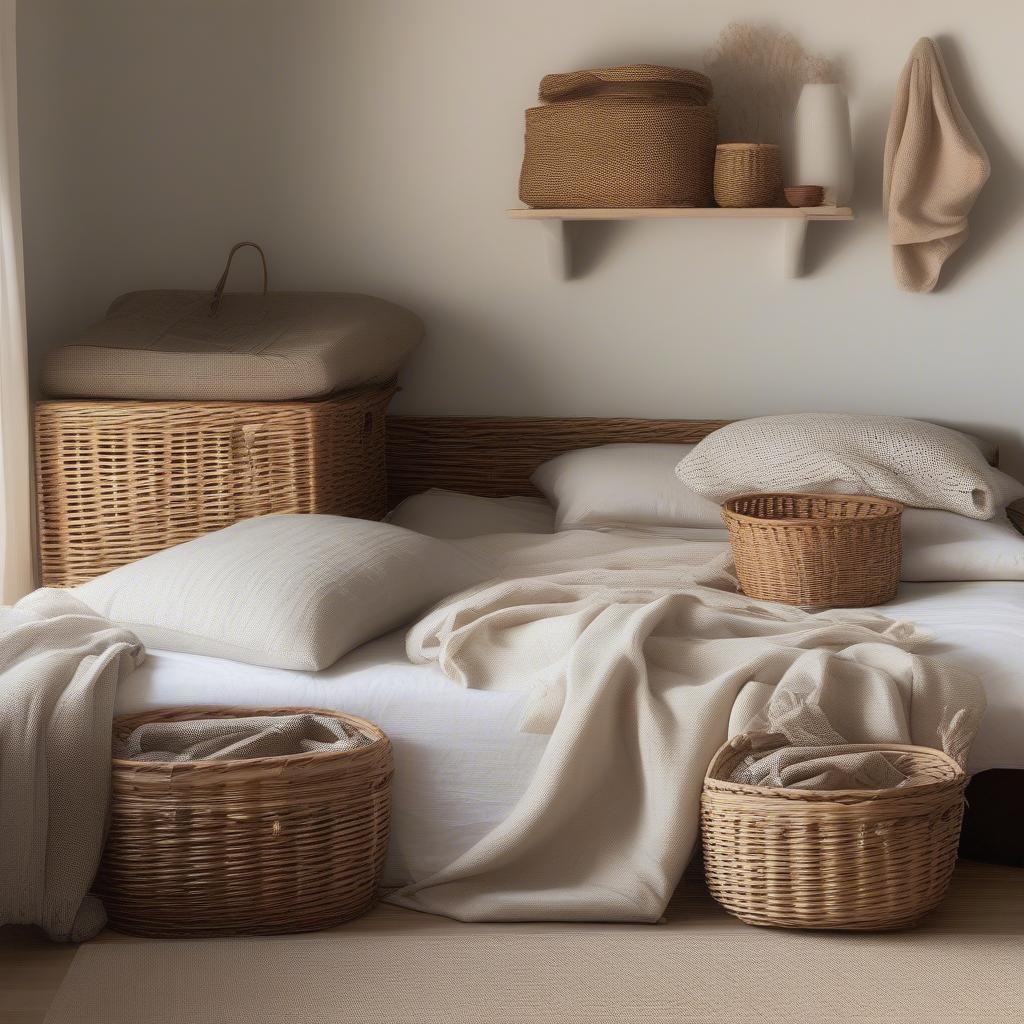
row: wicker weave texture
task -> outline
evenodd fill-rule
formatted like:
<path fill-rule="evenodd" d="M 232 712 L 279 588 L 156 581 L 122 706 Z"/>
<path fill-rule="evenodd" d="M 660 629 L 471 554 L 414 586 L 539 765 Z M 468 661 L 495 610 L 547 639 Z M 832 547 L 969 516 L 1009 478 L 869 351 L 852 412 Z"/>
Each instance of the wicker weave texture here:
<path fill-rule="evenodd" d="M 708 770 L 700 806 L 705 870 L 709 891 L 728 911 L 748 924 L 808 929 L 885 930 L 909 927 L 941 902 L 955 868 L 967 778 L 955 761 L 935 749 L 894 745 L 850 745 L 849 752 L 875 750 L 893 754 L 900 769 L 922 783 L 880 791 L 818 791 L 750 786 L 725 781 L 751 748 L 743 736 L 721 747 Z"/>
<path fill-rule="evenodd" d="M 903 506 L 896 502 L 871 496 L 797 493 L 759 493 L 734 496 L 722 505 L 722 516 L 729 532 L 738 581 L 744 593 L 755 598 L 803 606 L 834 607 L 868 607 L 892 600 L 898 588 L 901 560 L 901 521 Z"/>
<path fill-rule="evenodd" d="M 538 494 L 529 479 L 536 468 L 550 459 L 572 450 L 614 443 L 652 443 L 683 444 L 696 443 L 728 422 L 723 420 L 650 420 L 621 418 L 445 417 L 389 416 L 387 429 L 388 495 L 393 503 L 434 486 L 489 497 Z"/>
<path fill-rule="evenodd" d="M 161 936 L 197 936 L 308 931 L 330 927 L 365 913 L 375 903 L 389 838 L 391 801 L 392 747 L 384 732 L 361 718 L 329 711 L 303 708 L 262 709 L 185 707 L 124 717 L 115 722 L 115 732 L 123 737 L 145 722 L 310 713 L 340 717 L 372 740 L 369 745 L 349 750 L 227 761 L 164 762 L 113 761 L 110 827 L 96 886 L 114 927 L 134 933 Z"/>
<path fill-rule="evenodd" d="M 535 208 L 698 207 L 711 205 L 717 123 L 714 110 L 706 104 L 711 92 L 710 81 L 698 73 L 652 66 L 627 67 L 547 76 L 541 84 L 540 98 L 553 102 L 526 110 L 526 138 L 519 193 L 522 201 Z"/>
<path fill-rule="evenodd" d="M 275 403 L 82 401 L 43 401 L 36 406 L 36 466 L 41 577 L 45 586 L 73 586 L 127 563 L 246 518 L 273 513 L 330 513 L 378 519 L 386 512 L 385 411 L 394 389 L 387 387 L 342 393 L 326 399 Z"/>
<path fill-rule="evenodd" d="M 788 205 L 783 194 L 780 151 L 778 145 L 733 143 L 718 145 L 715 156 L 713 177 L 714 185 L 714 199 L 718 206 L 730 208 L 747 208 L 781 206 Z"/>

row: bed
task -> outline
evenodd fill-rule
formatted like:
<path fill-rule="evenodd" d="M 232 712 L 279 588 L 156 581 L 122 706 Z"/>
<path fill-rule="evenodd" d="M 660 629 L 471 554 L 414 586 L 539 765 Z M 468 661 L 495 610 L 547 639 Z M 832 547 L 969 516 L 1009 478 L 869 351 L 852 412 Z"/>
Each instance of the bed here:
<path fill-rule="evenodd" d="M 313 673 L 264 668 L 205 657 L 157 650 L 121 687 L 116 711 L 124 714 L 153 707 L 192 704 L 247 705 L 255 707 L 316 706 L 348 711 L 376 721 L 393 739 L 396 759 L 393 835 L 384 881 L 397 886 L 430 874 L 457 857 L 504 819 L 530 781 L 546 745 L 546 737 L 519 731 L 526 694 L 467 690 L 453 685 L 435 665 L 411 665 L 404 652 L 404 629 L 364 645 L 324 671 Z M 528 479 L 537 465 L 566 450 L 624 441 L 693 443 L 722 425 L 722 421 L 393 417 L 389 424 L 389 475 L 393 503 L 434 486 L 494 498 L 536 493 Z M 897 600 L 884 608 L 886 614 L 914 621 L 941 634 L 944 656 L 983 677 L 990 707 L 972 752 L 971 771 L 984 774 L 974 784 L 979 796 L 974 835 L 989 835 L 992 821 L 981 817 L 994 779 L 1002 792 L 1021 793 L 1024 767 L 1024 676 L 1020 652 L 1024 647 L 1024 582 L 904 583 Z M 993 851 L 1004 860 L 1019 856 L 1011 842 L 1008 849 Z"/>

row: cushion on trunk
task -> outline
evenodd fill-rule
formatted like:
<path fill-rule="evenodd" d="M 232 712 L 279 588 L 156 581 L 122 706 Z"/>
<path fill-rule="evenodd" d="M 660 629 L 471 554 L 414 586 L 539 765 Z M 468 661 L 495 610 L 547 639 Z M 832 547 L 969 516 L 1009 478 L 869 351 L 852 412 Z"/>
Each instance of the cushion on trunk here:
<path fill-rule="evenodd" d="M 50 352 L 44 363 L 42 385 L 47 395 L 60 398 L 263 401 L 306 398 L 391 379 L 424 334 L 421 320 L 406 309 L 374 297 L 356 294 L 285 292 L 224 294 L 217 315 L 211 315 L 209 291 L 134 291 L 113 301 L 104 319 L 89 329 L 77 343 Z"/>

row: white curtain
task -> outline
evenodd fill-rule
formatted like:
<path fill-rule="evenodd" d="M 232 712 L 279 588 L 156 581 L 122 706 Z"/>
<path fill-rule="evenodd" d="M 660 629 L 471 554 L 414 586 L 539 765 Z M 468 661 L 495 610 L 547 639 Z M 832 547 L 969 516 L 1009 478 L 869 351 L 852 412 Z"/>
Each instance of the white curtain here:
<path fill-rule="evenodd" d="M 33 589 L 33 547 L 31 517 L 31 480 L 30 421 L 20 205 L 15 29 L 17 0 L 0 0 L 0 603 L 10 603 Z"/>

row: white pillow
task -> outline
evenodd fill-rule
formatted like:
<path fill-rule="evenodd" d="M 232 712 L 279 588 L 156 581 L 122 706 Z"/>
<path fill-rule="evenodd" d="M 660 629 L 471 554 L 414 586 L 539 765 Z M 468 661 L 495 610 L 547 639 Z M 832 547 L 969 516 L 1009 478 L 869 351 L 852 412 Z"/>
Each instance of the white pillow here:
<path fill-rule="evenodd" d="M 677 467 L 679 479 L 698 493 L 719 502 L 732 495 L 748 491 L 812 491 L 874 494 L 895 499 L 909 506 L 944 509 L 979 519 L 989 519 L 999 511 L 1001 497 L 991 468 L 972 439 L 953 430 L 917 420 L 886 416 L 865 416 L 825 413 L 761 417 L 729 424 L 703 439 Z"/>
<path fill-rule="evenodd" d="M 1024 538 L 1003 515 L 984 522 L 943 510 L 907 508 L 903 516 L 903 550 L 901 578 L 906 581 L 1024 580 Z"/>
<path fill-rule="evenodd" d="M 459 539 L 491 534 L 514 533 L 549 534 L 554 532 L 554 511 L 548 501 L 535 497 L 518 497 L 490 498 L 435 488 L 407 498 L 394 509 L 387 519 L 392 524 L 437 538 Z"/>
<path fill-rule="evenodd" d="M 488 577 L 491 569 L 448 543 L 383 523 L 325 515 L 279 515 L 246 520 L 116 569 L 73 590 L 89 607 L 136 632 L 143 643 L 158 648 L 286 669 L 321 670 L 353 648 L 402 625 L 442 598 Z"/>
<path fill-rule="evenodd" d="M 531 477 L 531 482 L 556 506 L 556 529 L 614 529 L 633 525 L 703 527 L 723 528 L 719 505 L 696 494 L 675 476 L 675 466 L 694 449 L 694 445 L 668 444 L 623 443 L 570 451 L 541 465 Z"/>

